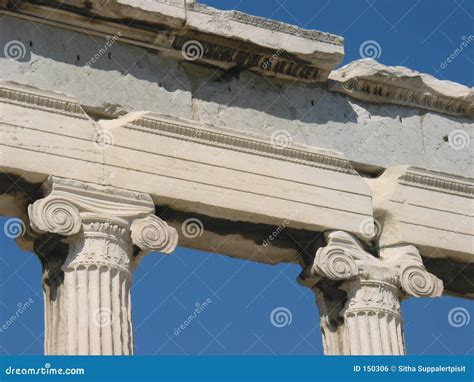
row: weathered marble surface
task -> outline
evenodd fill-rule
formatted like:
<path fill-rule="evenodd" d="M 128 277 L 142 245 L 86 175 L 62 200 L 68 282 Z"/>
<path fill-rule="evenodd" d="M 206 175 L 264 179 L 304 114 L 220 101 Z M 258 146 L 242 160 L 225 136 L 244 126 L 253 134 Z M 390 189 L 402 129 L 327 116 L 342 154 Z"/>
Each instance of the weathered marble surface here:
<path fill-rule="evenodd" d="M 471 138 L 474 134 L 474 124 L 471 117 L 450 115 L 412 107 L 364 102 L 321 86 L 268 79 L 247 71 L 228 73 L 220 73 L 189 62 L 179 62 L 141 48 L 116 42 L 110 49 L 111 58 L 105 55 L 90 67 L 84 65 L 105 43 L 104 39 L 58 29 L 43 25 L 41 35 L 35 32 L 33 23 L 7 16 L 0 23 L 0 45 L 14 39 L 23 41 L 26 47 L 25 57 L 18 61 L 0 57 L 1 78 L 73 95 L 96 119 L 109 115 L 122 115 L 130 111 L 145 110 L 163 113 L 268 136 L 280 130 L 287 131 L 293 142 L 340 151 L 350 160 L 372 166 L 387 167 L 398 165 L 409 165 L 466 176 L 472 176 L 472 144 L 461 150 L 453 150 L 448 141 L 449 134 L 456 130 L 462 130 Z"/>

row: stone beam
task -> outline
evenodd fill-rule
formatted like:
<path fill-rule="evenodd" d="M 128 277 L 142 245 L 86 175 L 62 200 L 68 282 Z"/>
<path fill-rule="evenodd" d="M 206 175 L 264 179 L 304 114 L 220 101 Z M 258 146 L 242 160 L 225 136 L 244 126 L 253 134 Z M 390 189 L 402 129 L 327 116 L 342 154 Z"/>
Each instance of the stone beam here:
<path fill-rule="evenodd" d="M 142 1 L 138 3 L 131 1 L 102 1 L 86 2 L 82 0 L 66 1 L 23 1 L 13 2 L 2 0 L 0 4 L 0 13 L 92 35 L 105 37 L 116 36 L 120 42 L 147 48 L 159 51 L 178 60 L 185 60 L 221 68 L 226 70 L 234 68 L 251 70 L 262 75 L 307 82 L 324 82 L 332 69 L 342 62 L 344 54 L 342 37 L 337 36 L 315 30 L 307 30 L 283 23 L 234 11 L 221 11 L 192 1 L 176 0 Z M 94 22 L 89 22 L 92 17 Z"/>
<path fill-rule="evenodd" d="M 3 84 L 0 90 L 0 100 L 2 107 L 1 124 L 2 166 L 5 172 L 21 176 L 29 181 L 38 182 L 50 175 L 133 190 L 150 194 L 156 204 L 230 220 L 239 220 L 279 226 L 289 218 L 291 228 L 321 231 L 336 227 L 367 239 L 373 238 L 372 204 L 369 186 L 352 167 L 349 161 L 336 152 L 293 144 L 282 131 L 270 139 L 186 120 L 150 113 L 132 113 L 122 118 L 98 123 L 92 120 L 73 99 L 51 92 L 40 91 L 11 84 Z M 366 224 L 370 230 L 360 231 Z"/>
<path fill-rule="evenodd" d="M 408 166 L 401 166 L 388 169 L 378 178 L 368 180 L 373 195 L 374 211 L 378 233 L 378 244 L 380 248 L 407 243 L 415 245 L 425 257 L 438 258 L 446 258 L 467 263 L 472 262 L 474 250 L 473 245 L 474 228 L 473 213 L 474 182 L 469 178 L 438 173 Z"/>
<path fill-rule="evenodd" d="M 198 236 L 181 236 L 181 245 L 198 249 L 266 263 L 297 262 L 302 248 L 307 248 L 308 253 L 315 252 L 319 244 L 314 238 L 321 232 L 338 229 L 347 231 L 375 248 L 410 243 L 418 247 L 428 268 L 446 282 L 446 292 L 466 297 L 474 295 L 472 288 L 463 281 L 471 273 L 472 249 L 470 242 L 473 235 L 468 206 L 472 197 L 472 180 L 413 168 L 405 170 L 387 169 L 380 178 L 362 178 L 343 157 L 335 152 L 294 144 L 283 134 L 265 138 L 187 120 L 151 113 L 133 113 L 119 119 L 96 122 L 90 119 L 75 99 L 61 94 L 10 83 L 1 83 L 0 94 L 2 112 L 0 116 L 1 136 L 2 195 L 0 199 L 0 214 L 25 218 L 26 206 L 40 197 L 39 185 L 51 175 L 80 181 L 129 189 L 150 195 L 160 216 L 180 231 L 190 217 L 198 218 L 203 226 Z M 31 241 L 27 236 L 19 243 L 25 250 L 32 250 Z M 436 214 L 437 220 L 430 219 L 431 213 Z"/>

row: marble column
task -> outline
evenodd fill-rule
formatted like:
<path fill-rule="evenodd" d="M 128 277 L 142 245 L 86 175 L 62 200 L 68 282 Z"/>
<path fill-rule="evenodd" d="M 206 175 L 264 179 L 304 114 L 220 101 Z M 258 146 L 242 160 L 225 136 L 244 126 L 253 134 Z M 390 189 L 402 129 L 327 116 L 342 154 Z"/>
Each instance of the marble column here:
<path fill-rule="evenodd" d="M 427 272 L 424 267 L 418 250 L 413 245 L 404 245 L 381 249 L 378 254 L 369 253 L 354 236 L 342 231 L 326 232 L 326 246 L 318 249 L 312 266 L 303 278 L 302 283 L 313 288 L 320 313 L 321 328 L 325 355 L 404 355 L 406 351 L 403 329 L 403 319 L 400 308 L 400 302 L 406 297 L 433 297 L 442 295 L 443 284 L 437 277 Z"/>
<path fill-rule="evenodd" d="M 29 206 L 28 212 L 32 229 L 39 234 L 35 242 L 35 251 L 42 262 L 45 311 L 45 354 L 92 355 L 133 355 L 133 333 L 132 329 L 130 292 L 133 270 L 144 255 L 150 251 L 155 251 L 170 254 L 177 244 L 178 232 L 154 215 L 154 203 L 149 195 L 115 188 L 96 185 L 72 180 L 50 177 L 43 187 L 45 197 Z"/>

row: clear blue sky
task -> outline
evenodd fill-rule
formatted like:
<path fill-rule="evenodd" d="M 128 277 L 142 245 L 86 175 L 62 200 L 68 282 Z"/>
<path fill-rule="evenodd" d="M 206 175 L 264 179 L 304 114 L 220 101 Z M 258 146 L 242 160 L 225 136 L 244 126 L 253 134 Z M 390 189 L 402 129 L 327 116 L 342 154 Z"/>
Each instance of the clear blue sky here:
<path fill-rule="evenodd" d="M 285 264 L 270 266 L 180 248 L 171 256 L 152 254 L 146 257 L 135 274 L 132 296 L 136 354 L 322 354 L 318 315 L 312 292 L 298 285 L 295 280 L 300 270 L 298 266 Z M 380 62 L 389 65 L 402 65 L 446 79 L 473 86 L 473 74 L 474 48 L 470 46 L 443 70 L 440 64 L 461 44 L 463 36 L 474 34 L 473 28 L 474 2 L 465 0 L 398 0 L 394 1 L 338 0 L 239 0 L 217 1 L 206 0 L 206 4 L 225 9 L 233 9 L 302 26 L 342 35 L 345 39 L 346 63 L 359 58 L 359 47 L 365 40 L 376 40 L 381 47 Z M 43 309 L 40 265 L 36 257 L 18 249 L 13 240 L 1 237 L 0 245 L 0 326 L 17 310 L 17 304 L 33 299 L 33 303 L 9 329 L 0 333 L 0 354 L 43 354 Z M 449 325 L 448 316 L 451 309 L 461 307 L 467 309 L 474 320 L 473 303 L 457 298 L 444 297 L 440 299 L 411 299 L 403 303 L 408 351 L 412 354 L 472 354 L 474 350 L 473 323 L 457 328 Z M 289 326 L 278 328 L 271 324 L 270 314 L 276 307 L 284 307 L 291 312 L 292 320 Z M 196 304 L 209 298 L 211 302 L 191 325 L 178 335 L 173 333 L 194 310 Z"/>

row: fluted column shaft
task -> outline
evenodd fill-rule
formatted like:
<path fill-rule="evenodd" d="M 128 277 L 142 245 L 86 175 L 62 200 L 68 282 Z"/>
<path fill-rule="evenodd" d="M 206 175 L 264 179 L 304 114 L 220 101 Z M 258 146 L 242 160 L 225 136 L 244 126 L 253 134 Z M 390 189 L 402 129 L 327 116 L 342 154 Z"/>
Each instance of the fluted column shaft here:
<path fill-rule="evenodd" d="M 320 312 L 324 352 L 329 355 L 402 355 L 406 353 L 403 331 L 403 321 L 399 303 L 408 296 L 422 297 L 432 297 L 441 295 L 443 288 L 440 280 L 427 272 L 422 263 L 420 255 L 414 246 L 406 245 L 382 249 L 377 257 L 367 252 L 355 238 L 346 232 L 334 231 L 326 234 L 328 245 L 317 251 L 311 271 L 313 277 L 312 288 L 315 293 Z"/>
<path fill-rule="evenodd" d="M 45 354 L 92 355 L 133 355 L 133 335 L 131 317 L 131 301 L 130 294 L 132 270 L 136 267 L 138 260 L 148 251 L 154 250 L 169 254 L 175 247 L 177 240 L 177 232 L 151 213 L 155 209 L 151 199 L 146 195 L 51 177 L 45 186 L 46 197 L 34 203 L 29 209 L 30 222 L 35 231 L 43 234 L 38 240 L 36 248 L 43 265 L 43 283 L 45 298 Z"/>

